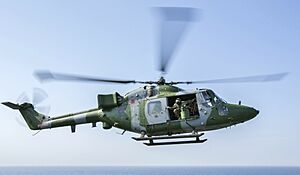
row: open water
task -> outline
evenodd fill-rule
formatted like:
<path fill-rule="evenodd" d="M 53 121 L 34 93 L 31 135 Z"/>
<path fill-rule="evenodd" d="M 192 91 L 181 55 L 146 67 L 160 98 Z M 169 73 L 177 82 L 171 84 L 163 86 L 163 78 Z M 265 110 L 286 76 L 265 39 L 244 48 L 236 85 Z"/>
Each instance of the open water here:
<path fill-rule="evenodd" d="M 300 167 L 121 167 L 116 167 L 0 167 L 0 175 L 300 175 Z"/>

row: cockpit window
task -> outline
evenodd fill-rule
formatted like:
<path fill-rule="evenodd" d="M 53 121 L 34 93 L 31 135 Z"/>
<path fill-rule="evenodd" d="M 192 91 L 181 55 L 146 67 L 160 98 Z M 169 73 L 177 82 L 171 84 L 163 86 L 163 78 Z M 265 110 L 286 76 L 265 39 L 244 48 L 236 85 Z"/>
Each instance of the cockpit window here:
<path fill-rule="evenodd" d="M 213 104 L 212 103 L 212 99 L 211 98 L 205 90 L 203 93 L 202 91 L 202 95 L 204 99 L 205 100 L 204 105 L 208 106 L 212 106 Z"/>
<path fill-rule="evenodd" d="M 202 104 L 204 105 L 212 107 L 217 105 L 221 103 L 227 103 L 224 101 L 216 95 L 213 91 L 209 90 L 206 91 L 204 91 L 201 93 L 205 102 Z"/>
<path fill-rule="evenodd" d="M 210 96 L 208 95 L 206 91 L 204 92 L 202 92 L 202 94 L 205 100 L 208 101 L 206 100 L 211 100 Z"/>

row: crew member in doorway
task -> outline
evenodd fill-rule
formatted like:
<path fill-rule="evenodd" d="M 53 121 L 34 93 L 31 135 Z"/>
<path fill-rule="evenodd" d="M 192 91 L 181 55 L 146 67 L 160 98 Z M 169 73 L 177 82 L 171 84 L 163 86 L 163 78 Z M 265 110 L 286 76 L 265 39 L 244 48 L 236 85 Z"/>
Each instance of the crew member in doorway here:
<path fill-rule="evenodd" d="M 181 109 L 181 99 L 179 98 L 178 97 L 172 107 L 170 107 L 168 106 L 167 108 L 172 110 L 174 112 L 176 119 L 180 119 Z"/>

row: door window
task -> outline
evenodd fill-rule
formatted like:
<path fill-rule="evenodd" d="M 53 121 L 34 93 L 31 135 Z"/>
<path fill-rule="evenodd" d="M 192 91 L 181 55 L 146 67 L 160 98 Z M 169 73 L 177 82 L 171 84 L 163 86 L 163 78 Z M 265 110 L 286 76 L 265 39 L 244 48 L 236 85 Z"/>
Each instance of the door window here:
<path fill-rule="evenodd" d="M 159 117 L 160 114 L 162 110 L 162 105 L 160 101 L 153 101 L 155 102 L 150 102 L 148 105 L 148 114 L 151 116 L 156 118 Z"/>

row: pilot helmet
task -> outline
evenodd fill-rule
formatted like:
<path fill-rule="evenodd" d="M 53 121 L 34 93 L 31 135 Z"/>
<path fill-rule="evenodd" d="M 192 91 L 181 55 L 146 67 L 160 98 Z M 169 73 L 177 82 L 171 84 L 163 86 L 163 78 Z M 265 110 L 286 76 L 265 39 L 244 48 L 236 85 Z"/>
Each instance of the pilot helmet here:
<path fill-rule="evenodd" d="M 177 98 L 175 102 L 180 104 L 181 103 L 181 99 L 179 98 Z"/>

